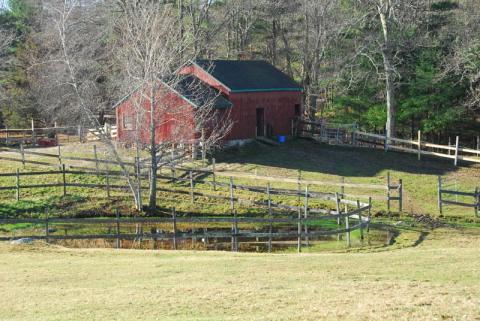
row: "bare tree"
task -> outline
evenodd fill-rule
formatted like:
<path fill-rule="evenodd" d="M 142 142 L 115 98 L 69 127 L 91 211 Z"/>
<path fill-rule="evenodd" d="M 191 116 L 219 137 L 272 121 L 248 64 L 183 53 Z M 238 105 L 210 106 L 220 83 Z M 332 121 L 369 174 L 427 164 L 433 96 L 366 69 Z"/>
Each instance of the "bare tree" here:
<path fill-rule="evenodd" d="M 252 41 L 252 31 L 255 23 L 258 17 L 258 13 L 256 9 L 256 1 L 252 0 L 229 0 L 225 2 L 224 9 L 224 13 L 227 20 L 226 40 L 227 46 L 227 58 L 235 57 L 246 52 L 248 44 Z"/>
<path fill-rule="evenodd" d="M 110 74 L 114 74 L 114 69 L 111 65 L 108 38 L 111 33 L 108 24 L 110 16 L 108 3 L 95 1 L 75 1 L 66 3 L 58 0 L 43 0 L 43 4 L 35 10 L 30 19 L 33 28 L 28 37 L 36 44 L 30 48 L 29 56 L 30 65 L 28 72 L 31 85 L 30 89 L 36 98 L 40 114 L 50 123 L 77 124 L 85 120 L 83 111 L 78 108 L 77 96 L 72 95 L 69 72 L 64 62 L 64 54 L 59 36 L 59 29 L 56 23 L 61 17 L 58 9 L 67 6 L 71 11 L 65 18 L 65 45 L 71 62 L 74 66 L 75 76 L 81 93 L 86 103 L 93 112 L 101 115 L 113 105 L 113 95 L 109 87 Z"/>
<path fill-rule="evenodd" d="M 58 0 L 44 5 L 47 15 L 45 19 L 53 25 L 51 43 L 56 49 L 52 54 L 50 59 L 38 64 L 43 65 L 53 65 L 63 71 L 62 75 L 64 92 L 71 99 L 70 112 L 80 114 L 83 121 L 98 133 L 98 137 L 105 146 L 112 159 L 116 161 L 126 179 L 135 201 L 135 205 L 140 209 L 139 191 L 140 187 L 139 182 L 121 157 L 115 145 L 98 120 L 96 113 L 98 105 L 91 105 L 95 102 L 91 100 L 92 85 L 96 80 L 86 78 L 84 73 L 85 63 L 83 53 L 78 46 L 86 40 L 82 37 L 93 35 L 83 33 L 82 25 L 86 27 L 89 15 L 85 16 L 84 19 L 78 19 L 78 15 L 85 14 L 84 7 L 90 5 L 89 13 L 97 16 L 101 9 L 108 11 L 112 10 L 104 3 L 98 3 L 94 1 L 88 3 L 78 0 Z"/>
<path fill-rule="evenodd" d="M 480 110 L 480 13 L 480 7 L 477 0 L 464 0 L 459 3 L 459 9 L 455 13 L 454 26 L 449 25 L 449 32 L 453 34 L 455 40 L 453 52 L 445 59 L 444 74 L 454 73 L 459 76 L 461 80 L 467 82 L 469 89 L 468 96 L 465 100 L 465 105 L 471 110 L 476 111 Z"/>
<path fill-rule="evenodd" d="M 214 109 L 218 95 L 199 81 L 177 72 L 178 68 L 194 59 L 195 55 L 190 56 L 187 49 L 189 45 L 182 33 L 182 29 L 178 25 L 178 20 L 171 5 L 155 2 L 144 2 L 135 6 L 122 6 L 121 14 L 116 24 L 119 35 L 119 42 L 116 46 L 118 62 L 123 72 L 123 88 L 135 92 L 132 100 L 136 119 L 133 139 L 138 149 L 143 148 L 148 149 L 150 166 L 149 207 L 152 209 L 156 208 L 157 182 L 157 172 L 160 164 L 172 143 L 191 143 L 201 132 L 203 144 L 214 145 L 231 129 L 226 117 L 218 115 Z M 188 102 L 184 100 L 179 104 L 174 97 L 177 93 L 187 98 Z M 166 127 L 171 129 L 166 137 L 160 137 L 159 132 Z M 201 49 L 195 37 L 194 53 L 198 53 Z M 149 133 L 148 140 L 141 136 L 145 132 Z"/>
<path fill-rule="evenodd" d="M 360 42 L 360 47 L 355 53 L 365 56 L 372 62 L 380 77 L 384 79 L 385 83 L 385 97 L 387 108 L 387 114 L 386 131 L 387 137 L 396 137 L 396 130 L 397 93 L 399 82 L 402 78 L 401 70 L 398 68 L 403 62 L 401 58 L 403 52 L 413 50 L 414 45 L 406 37 L 408 34 L 407 30 L 411 30 L 421 22 L 429 1 L 409 0 L 357 0 L 360 9 L 366 13 L 360 22 L 363 26 L 364 32 L 363 38 Z M 381 67 L 377 64 L 375 56 L 378 52 L 382 58 Z"/>
<path fill-rule="evenodd" d="M 304 0 L 301 7 L 303 18 L 303 26 L 301 50 L 303 59 L 302 64 L 301 78 L 305 93 L 305 107 L 307 116 L 314 120 L 316 111 L 313 105 L 311 97 L 316 97 L 322 88 L 320 82 L 326 75 L 322 73 L 322 67 L 326 62 L 326 53 L 340 36 L 342 32 L 350 22 L 342 18 L 340 6 L 341 1 L 335 0 Z"/>

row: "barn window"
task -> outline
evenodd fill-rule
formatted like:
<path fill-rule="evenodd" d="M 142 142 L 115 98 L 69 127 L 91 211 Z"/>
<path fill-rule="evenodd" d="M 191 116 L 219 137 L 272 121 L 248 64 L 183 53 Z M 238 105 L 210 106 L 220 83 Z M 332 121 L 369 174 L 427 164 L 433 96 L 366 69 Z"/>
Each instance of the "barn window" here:
<path fill-rule="evenodd" d="M 124 115 L 123 120 L 123 128 L 127 130 L 133 130 L 133 116 L 129 115 Z"/>

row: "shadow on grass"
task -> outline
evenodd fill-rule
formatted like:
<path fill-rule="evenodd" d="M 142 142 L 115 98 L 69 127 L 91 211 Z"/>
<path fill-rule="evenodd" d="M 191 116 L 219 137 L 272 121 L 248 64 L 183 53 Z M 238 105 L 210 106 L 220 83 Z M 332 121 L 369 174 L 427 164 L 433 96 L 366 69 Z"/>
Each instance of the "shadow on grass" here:
<path fill-rule="evenodd" d="M 278 147 L 269 147 L 253 143 L 247 145 L 241 148 L 228 150 L 222 153 L 217 158 L 220 162 L 229 163 L 251 164 L 275 167 L 342 176 L 357 177 L 372 177 L 377 175 L 382 171 L 387 170 L 405 172 L 417 174 L 443 175 L 458 169 L 453 165 L 453 160 L 423 157 L 419 162 L 416 155 L 404 153 L 371 149 L 327 145 L 304 139 L 297 139 Z M 470 164 L 462 164 L 464 168 Z"/>

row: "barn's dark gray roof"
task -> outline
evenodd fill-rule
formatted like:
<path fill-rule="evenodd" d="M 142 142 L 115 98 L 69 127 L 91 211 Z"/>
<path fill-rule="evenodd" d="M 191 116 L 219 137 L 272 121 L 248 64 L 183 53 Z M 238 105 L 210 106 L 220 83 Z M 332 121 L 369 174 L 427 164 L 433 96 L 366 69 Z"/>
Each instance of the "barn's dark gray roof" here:
<path fill-rule="evenodd" d="M 280 91 L 302 91 L 302 87 L 290 77 L 267 62 L 255 60 L 251 61 L 217 60 L 199 60 L 194 62 L 203 69 L 210 73 L 216 79 L 226 86 L 233 92 L 257 92 Z"/>
<path fill-rule="evenodd" d="M 219 109 L 224 109 L 232 107 L 232 102 L 217 91 L 217 90 L 210 87 L 200 80 L 193 76 L 185 76 L 178 80 L 173 86 L 176 91 L 183 97 L 187 99 L 193 103 L 197 106 L 201 107 L 207 104 L 211 105 L 213 102 L 213 107 Z"/>
<path fill-rule="evenodd" d="M 159 81 L 178 93 L 182 98 L 186 99 L 192 103 L 197 107 L 201 107 L 213 103 L 213 107 L 219 109 L 225 109 L 233 106 L 232 102 L 217 90 L 209 86 L 195 77 L 188 75 L 186 76 L 174 76 L 165 78 Z M 134 90 L 119 101 L 111 108 L 114 109 L 130 98 L 134 93 L 141 89 L 141 85 Z"/>

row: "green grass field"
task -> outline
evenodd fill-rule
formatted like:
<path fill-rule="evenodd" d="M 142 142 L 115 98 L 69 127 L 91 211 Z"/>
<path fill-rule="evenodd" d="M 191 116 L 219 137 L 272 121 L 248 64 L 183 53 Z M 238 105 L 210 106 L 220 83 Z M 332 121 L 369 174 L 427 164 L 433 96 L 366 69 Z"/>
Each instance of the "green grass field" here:
<path fill-rule="evenodd" d="M 261 254 L 210 252 L 103 250 L 81 250 L 42 245 L 22 246 L 0 245 L 0 290 L 2 294 L 0 309 L 0 320 L 63 320 L 258 320 L 478 320 L 480 315 L 480 258 L 478 254 L 479 230 L 438 229 L 430 232 L 419 246 L 374 252 L 307 254 Z"/>

